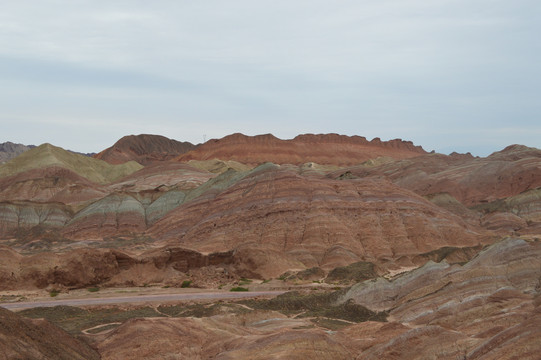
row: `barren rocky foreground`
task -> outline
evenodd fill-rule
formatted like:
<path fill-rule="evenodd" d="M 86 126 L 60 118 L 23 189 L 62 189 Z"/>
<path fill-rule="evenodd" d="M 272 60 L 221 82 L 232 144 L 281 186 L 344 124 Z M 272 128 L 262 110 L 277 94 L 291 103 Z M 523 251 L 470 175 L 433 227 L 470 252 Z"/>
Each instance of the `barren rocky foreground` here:
<path fill-rule="evenodd" d="M 514 145 L 482 159 L 466 154 L 433 154 L 400 139 L 388 142 L 336 135 L 305 135 L 285 141 L 268 135 L 252 137 L 237 134 L 196 146 L 152 135 L 128 136 L 91 159 L 47 144 L 30 149 L 0 166 L 0 301 L 9 302 L 109 294 L 140 289 L 149 295 L 188 288 L 197 291 L 287 291 L 272 299 L 163 302 L 76 307 L 37 308 L 15 312 L 0 311 L 0 358 L 57 358 L 300 359 L 311 358 L 346 359 L 538 359 L 541 352 L 540 334 L 541 248 L 541 150 Z"/>

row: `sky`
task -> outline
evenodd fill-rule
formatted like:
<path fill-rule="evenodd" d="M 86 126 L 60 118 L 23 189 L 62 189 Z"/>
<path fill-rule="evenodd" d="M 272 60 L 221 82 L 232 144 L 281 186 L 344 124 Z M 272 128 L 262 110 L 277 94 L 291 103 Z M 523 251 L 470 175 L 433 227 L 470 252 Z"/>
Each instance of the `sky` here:
<path fill-rule="evenodd" d="M 194 143 L 239 132 L 249 135 L 271 133 L 286 140 L 302 133 L 335 133 L 385 139 L 401 138 L 441 153 L 468 152 L 482 157 L 515 143 L 541 148 L 541 1 L 537 0 L 296 0 L 200 0 L 145 0 L 21 0 L 1 2 L 0 10 L 0 141 L 39 145 L 46 142 L 76 151 L 98 153 L 125 135 L 148 133 Z"/>

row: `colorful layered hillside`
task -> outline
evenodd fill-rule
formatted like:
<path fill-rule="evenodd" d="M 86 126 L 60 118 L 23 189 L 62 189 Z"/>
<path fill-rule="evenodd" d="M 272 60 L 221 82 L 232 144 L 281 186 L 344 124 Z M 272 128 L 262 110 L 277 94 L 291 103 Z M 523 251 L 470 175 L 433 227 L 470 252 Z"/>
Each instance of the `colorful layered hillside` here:
<path fill-rule="evenodd" d="M 512 145 L 485 158 L 475 158 L 470 155 L 453 154 L 448 156 L 440 154 L 428 154 L 414 158 L 391 162 L 376 166 L 359 166 L 329 174 L 336 177 L 347 173 L 359 177 L 378 175 L 387 177 L 399 186 L 410 189 L 421 195 L 428 195 L 446 192 L 465 205 L 470 206 L 493 201 L 515 195 L 524 191 L 541 187 L 541 150 L 518 145 Z"/>
<path fill-rule="evenodd" d="M 163 136 L 155 135 L 142 134 L 140 135 L 134 135 L 126 136 L 117 141 L 113 146 L 102 151 L 93 157 L 100 159 L 112 164 L 121 164 L 130 161 L 135 161 L 141 164 L 146 165 L 158 161 L 162 161 L 171 159 L 179 155 L 194 149 L 196 146 L 188 142 L 181 142 L 167 138 Z"/>
<path fill-rule="evenodd" d="M 306 135 L 300 135 L 291 140 L 281 140 L 270 134 L 254 136 L 247 136 L 237 133 L 223 138 L 210 140 L 191 151 L 177 157 L 177 161 L 186 162 L 192 160 L 210 160 L 214 159 L 227 160 L 234 160 L 245 164 L 256 165 L 266 162 L 272 162 L 278 164 L 301 164 L 309 162 L 328 165 L 349 165 L 358 164 L 370 159 L 381 157 L 388 157 L 396 159 L 401 159 L 413 157 L 426 153 L 421 147 L 415 146 L 410 142 L 398 139 L 389 141 L 382 141 L 378 138 L 368 141 L 363 137 L 357 136 L 350 137 L 336 134 Z"/>
<path fill-rule="evenodd" d="M 297 167 L 266 164 L 246 173 L 227 172 L 196 189 L 202 194 L 170 212 L 151 227 L 147 233 L 153 237 L 192 248 L 202 252 L 235 250 L 243 253 L 247 263 L 251 264 L 252 275 L 265 278 L 279 275 L 289 268 L 299 269 L 321 267 L 327 270 L 362 260 L 381 264 L 398 262 L 405 266 L 412 266 L 411 260 L 415 255 L 447 246 L 473 246 L 483 241 L 483 229 L 466 223 L 458 217 L 408 190 L 399 187 L 384 179 L 331 180 L 315 172 L 302 175 Z"/>
<path fill-rule="evenodd" d="M 94 241 L 94 245 L 136 247 L 139 251 L 157 247 L 172 248 L 181 247 L 203 254 L 218 252 L 233 254 L 227 257 L 234 273 L 261 278 L 274 277 L 288 271 L 299 271 L 316 267 L 327 273 L 334 268 L 361 261 L 376 264 L 380 273 L 418 266 L 430 259 L 438 259 L 441 249 L 479 248 L 503 236 L 524 234 L 534 238 L 541 232 L 540 204 L 541 150 L 519 146 L 511 146 L 486 158 L 476 158 L 468 154 L 428 154 L 407 142 L 397 141 L 377 145 L 357 137 L 305 135 L 286 141 L 269 136 L 248 137 L 238 134 L 221 139 L 226 143 L 252 142 L 255 155 L 272 157 L 277 146 L 288 144 L 274 154 L 285 155 L 288 147 L 314 154 L 298 160 L 301 165 L 267 163 L 254 168 L 234 160 L 155 161 L 144 167 L 132 161 L 118 165 L 74 154 L 47 144 L 27 152 L 0 167 L 0 236 L 21 251 L 62 248 L 85 241 Z M 411 158 L 396 160 L 389 156 L 369 158 L 373 153 L 362 153 L 366 161 L 340 168 L 329 154 L 340 148 L 346 152 L 334 154 L 348 158 L 355 144 L 380 149 L 418 155 Z M 329 150 L 325 159 L 318 147 L 324 142 Z M 318 158 L 326 165 L 303 161 Z M 299 147 L 301 143 L 312 147 Z"/>

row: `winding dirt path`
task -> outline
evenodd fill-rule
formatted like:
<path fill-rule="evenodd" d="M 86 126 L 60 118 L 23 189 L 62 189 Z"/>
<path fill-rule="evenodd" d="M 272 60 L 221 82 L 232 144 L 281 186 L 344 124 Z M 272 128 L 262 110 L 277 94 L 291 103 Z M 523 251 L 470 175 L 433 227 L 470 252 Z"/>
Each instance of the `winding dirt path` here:
<path fill-rule="evenodd" d="M 63 299 L 43 301 L 15 302 L 16 303 L 0 303 L 0 306 L 10 310 L 17 310 L 40 307 L 52 307 L 60 305 L 75 306 L 107 305 L 125 303 L 165 302 L 195 300 L 211 300 L 236 299 L 258 297 L 265 297 L 276 296 L 285 293 L 285 291 L 255 291 L 253 292 L 223 292 L 174 294 L 140 295 L 100 298 L 68 299 Z"/>

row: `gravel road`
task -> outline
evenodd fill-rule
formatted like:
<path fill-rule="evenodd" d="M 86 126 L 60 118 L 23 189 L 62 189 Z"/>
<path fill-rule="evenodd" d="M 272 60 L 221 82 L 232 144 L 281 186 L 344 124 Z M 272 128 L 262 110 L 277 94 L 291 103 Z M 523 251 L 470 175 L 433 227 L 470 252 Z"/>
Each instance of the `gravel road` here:
<path fill-rule="evenodd" d="M 203 293 L 175 294 L 141 295 L 114 297 L 74 299 L 62 299 L 43 301 L 24 302 L 4 303 L 0 303 L 0 307 L 12 310 L 26 309 L 40 307 L 52 307 L 60 305 L 75 306 L 109 305 L 113 304 L 128 303 L 161 302 L 196 300 L 210 300 L 235 299 L 256 297 L 263 296 L 276 296 L 284 293 L 286 291 L 260 291 L 258 292 L 225 292 Z"/>

